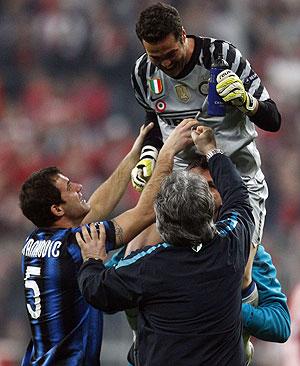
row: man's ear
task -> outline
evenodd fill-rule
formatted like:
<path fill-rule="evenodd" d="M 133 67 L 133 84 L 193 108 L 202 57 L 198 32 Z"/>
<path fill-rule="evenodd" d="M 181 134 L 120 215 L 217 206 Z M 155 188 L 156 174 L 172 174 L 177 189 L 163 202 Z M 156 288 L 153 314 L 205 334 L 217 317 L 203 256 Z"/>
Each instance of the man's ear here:
<path fill-rule="evenodd" d="M 60 217 L 64 215 L 64 209 L 59 205 L 52 205 L 51 208 L 51 212 L 56 216 Z"/>

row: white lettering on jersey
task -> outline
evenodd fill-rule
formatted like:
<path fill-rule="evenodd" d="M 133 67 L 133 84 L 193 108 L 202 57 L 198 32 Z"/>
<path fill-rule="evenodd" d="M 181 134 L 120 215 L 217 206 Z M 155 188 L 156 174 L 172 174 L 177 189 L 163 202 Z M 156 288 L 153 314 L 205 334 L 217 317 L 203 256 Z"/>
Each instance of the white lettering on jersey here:
<path fill-rule="evenodd" d="M 32 257 L 57 257 L 61 254 L 59 249 L 62 244 L 62 242 L 61 241 L 41 240 L 33 241 L 35 240 L 31 238 L 25 244 L 22 250 L 22 254 L 25 256 Z"/>

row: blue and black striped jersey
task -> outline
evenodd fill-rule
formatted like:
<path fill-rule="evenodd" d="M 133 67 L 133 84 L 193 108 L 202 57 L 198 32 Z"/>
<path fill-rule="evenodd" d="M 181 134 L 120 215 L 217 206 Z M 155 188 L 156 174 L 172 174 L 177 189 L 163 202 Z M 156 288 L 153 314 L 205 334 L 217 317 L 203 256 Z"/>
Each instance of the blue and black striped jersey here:
<path fill-rule="evenodd" d="M 102 338 L 103 320 L 102 312 L 93 308 L 85 301 L 80 292 L 77 281 L 77 274 L 82 263 L 81 252 L 74 234 L 82 228 L 40 228 L 32 232 L 26 240 L 22 250 L 22 269 L 24 277 L 24 282 L 26 305 L 32 333 L 32 339 L 23 360 L 22 366 L 35 365 L 51 366 L 68 365 L 96 366 L 100 365 L 100 354 Z M 109 221 L 105 221 L 106 235 L 106 246 L 114 245 L 115 235 L 113 224 Z"/>

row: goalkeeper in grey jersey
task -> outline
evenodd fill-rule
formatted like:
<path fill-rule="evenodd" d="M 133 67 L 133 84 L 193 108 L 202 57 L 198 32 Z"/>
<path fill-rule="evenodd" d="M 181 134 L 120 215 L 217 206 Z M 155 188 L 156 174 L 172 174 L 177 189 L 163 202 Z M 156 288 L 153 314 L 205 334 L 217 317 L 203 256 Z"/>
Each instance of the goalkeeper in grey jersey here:
<path fill-rule="evenodd" d="M 151 121 L 156 124 L 146 138 L 139 163 L 132 171 L 132 184 L 140 192 L 153 172 L 158 151 L 167 137 L 177 124 L 185 118 L 194 118 L 198 114 L 200 123 L 213 128 L 218 145 L 232 160 L 240 172 L 248 188 L 256 222 L 256 230 L 252 240 L 255 245 L 261 242 L 265 213 L 265 201 L 268 195 L 268 190 L 261 168 L 260 155 L 255 143 L 257 133 L 255 126 L 268 131 L 278 131 L 282 120 L 275 104 L 270 98 L 266 89 L 248 61 L 242 56 L 240 51 L 228 42 L 205 37 L 188 36 L 182 26 L 180 17 L 177 10 L 169 5 L 159 3 L 146 8 L 141 14 L 135 29 L 146 51 L 136 62 L 132 75 L 132 83 L 137 101 L 142 105 L 146 112 L 146 122 Z M 207 95 L 211 63 L 220 55 L 227 61 L 230 72 L 225 70 L 218 77 L 217 91 L 226 103 L 226 113 L 224 117 L 210 117 L 207 113 Z M 195 151 L 191 148 L 179 153 L 175 159 L 175 168 L 185 168 L 195 157 Z"/>
<path fill-rule="evenodd" d="M 166 138 L 178 123 L 185 118 L 198 118 L 201 123 L 214 129 L 217 144 L 232 160 L 240 172 L 248 188 L 256 227 L 253 239 L 254 248 L 251 253 L 244 279 L 243 288 L 250 286 L 251 280 L 252 261 L 256 251 L 255 247 L 261 242 L 265 216 L 265 202 L 268 196 L 268 189 L 261 168 L 260 155 L 255 143 L 257 135 L 255 126 L 267 131 L 278 131 L 282 120 L 275 103 L 248 61 L 235 46 L 228 42 L 207 37 L 188 35 L 182 25 L 178 11 L 170 5 L 159 3 L 149 7 L 142 11 L 136 26 L 136 32 L 146 51 L 136 62 L 132 74 L 132 83 L 137 101 L 146 111 L 146 122 L 154 122 L 155 126 L 150 132 L 145 140 L 140 160 L 132 172 L 132 184 L 140 192 L 153 172 L 158 152 Z M 223 71 L 218 77 L 217 91 L 226 103 L 226 113 L 224 117 L 208 117 L 207 108 L 208 84 L 212 62 L 220 55 L 228 63 L 228 70 Z M 175 157 L 175 169 L 185 168 L 195 157 L 195 151 L 190 147 Z"/>

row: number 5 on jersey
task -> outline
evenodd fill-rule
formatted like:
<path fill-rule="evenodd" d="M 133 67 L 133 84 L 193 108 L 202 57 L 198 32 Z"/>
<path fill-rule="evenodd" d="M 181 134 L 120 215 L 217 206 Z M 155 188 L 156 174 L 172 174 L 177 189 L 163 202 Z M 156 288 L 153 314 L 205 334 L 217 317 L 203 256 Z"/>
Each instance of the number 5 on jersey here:
<path fill-rule="evenodd" d="M 34 292 L 33 293 L 35 309 L 34 311 L 31 305 L 27 303 L 26 305 L 29 313 L 30 313 L 31 317 L 35 319 L 39 318 L 39 317 L 41 313 L 41 306 L 40 291 L 38 285 L 36 281 L 32 279 L 28 279 L 32 276 L 40 276 L 41 271 L 40 267 L 31 266 L 27 266 L 24 279 L 25 283 L 25 287 L 26 289 L 30 289 Z"/>

